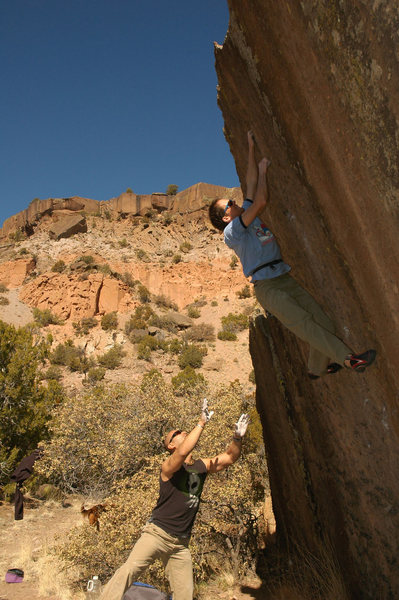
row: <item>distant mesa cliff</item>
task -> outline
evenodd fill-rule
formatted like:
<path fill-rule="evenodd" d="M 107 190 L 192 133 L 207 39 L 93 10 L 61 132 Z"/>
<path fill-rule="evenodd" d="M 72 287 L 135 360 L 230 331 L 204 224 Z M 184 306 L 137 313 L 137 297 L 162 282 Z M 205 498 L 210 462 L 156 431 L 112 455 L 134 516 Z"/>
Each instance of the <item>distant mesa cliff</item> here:
<path fill-rule="evenodd" d="M 251 349 L 257 381 L 257 402 L 263 423 L 278 535 L 317 554 L 322 546 L 339 566 L 349 596 L 354 599 L 399 598 L 399 572 L 397 546 L 399 526 L 399 354 L 398 350 L 399 328 L 399 148 L 399 5 L 393 0 L 366 3 L 362 0 L 320 2 L 316 0 L 244 3 L 238 0 L 228 0 L 230 15 L 229 31 L 223 46 L 215 45 L 216 67 L 219 83 L 218 101 L 225 121 L 225 134 L 244 187 L 246 164 L 246 130 L 253 128 L 258 147 L 258 159 L 265 155 L 273 160 L 269 173 L 270 206 L 264 217 L 279 240 L 286 261 L 293 266 L 293 274 L 314 295 L 336 322 L 338 334 L 358 352 L 374 346 L 378 351 L 377 364 L 363 375 L 343 372 L 312 383 L 306 376 L 306 348 L 274 319 L 257 321 L 251 329 Z"/>
<path fill-rule="evenodd" d="M 4 238 L 21 230 L 29 236 L 33 233 L 43 218 L 47 217 L 56 223 L 65 218 L 79 212 L 104 215 L 108 213 L 112 216 L 125 215 L 144 215 L 148 210 L 153 209 L 160 211 L 166 210 L 174 212 L 187 213 L 204 208 L 204 200 L 220 196 L 233 197 L 237 199 L 241 197 L 241 190 L 237 188 L 230 188 L 204 183 L 198 183 L 172 196 L 165 194 L 157 193 L 146 195 L 138 195 L 132 192 L 126 192 L 119 196 L 106 201 L 98 201 L 77 196 L 62 199 L 52 198 L 44 200 L 34 199 L 26 209 L 7 219 L 0 230 L 0 237 Z"/>

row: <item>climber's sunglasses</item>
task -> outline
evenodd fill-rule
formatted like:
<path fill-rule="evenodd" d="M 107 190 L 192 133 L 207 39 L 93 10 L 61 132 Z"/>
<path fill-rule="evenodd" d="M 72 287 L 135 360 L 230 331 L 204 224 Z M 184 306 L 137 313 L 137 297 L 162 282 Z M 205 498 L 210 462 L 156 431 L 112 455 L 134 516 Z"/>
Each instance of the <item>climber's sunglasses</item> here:
<path fill-rule="evenodd" d="M 226 204 L 224 211 L 224 216 L 228 208 L 234 205 L 234 200 L 229 199 Z"/>
<path fill-rule="evenodd" d="M 174 437 L 182 433 L 182 431 L 180 430 L 176 430 L 172 435 L 169 441 L 169 445 L 171 443 Z"/>

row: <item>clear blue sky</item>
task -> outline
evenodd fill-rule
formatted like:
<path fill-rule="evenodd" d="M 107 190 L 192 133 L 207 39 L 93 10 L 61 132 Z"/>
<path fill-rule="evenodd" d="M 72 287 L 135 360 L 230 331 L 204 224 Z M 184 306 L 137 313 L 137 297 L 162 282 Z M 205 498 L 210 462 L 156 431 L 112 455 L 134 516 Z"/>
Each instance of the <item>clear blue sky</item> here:
<path fill-rule="evenodd" d="M 217 104 L 217 80 L 214 67 L 213 40 L 223 44 L 229 18 L 226 0 L 0 0 L 0 48 L 1 80 L 0 103 L 0 222 L 26 207 L 33 198 L 65 197 L 76 195 L 102 200 L 117 196 L 129 187 L 139 194 L 165 191 L 169 183 L 178 184 L 180 191 L 199 181 L 228 186 L 239 185 L 234 163 L 223 135 L 223 120 Z"/>

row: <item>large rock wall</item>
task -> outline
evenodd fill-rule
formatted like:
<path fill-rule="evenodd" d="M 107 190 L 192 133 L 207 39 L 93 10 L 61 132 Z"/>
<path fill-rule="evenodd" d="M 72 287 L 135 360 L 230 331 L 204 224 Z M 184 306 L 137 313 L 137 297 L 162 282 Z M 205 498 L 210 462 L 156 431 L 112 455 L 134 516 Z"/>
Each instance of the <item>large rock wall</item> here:
<path fill-rule="evenodd" d="M 251 349 L 256 373 L 258 406 L 264 427 L 278 532 L 298 544 L 316 551 L 321 542 L 338 562 L 352 598 L 396 598 L 399 594 L 397 535 L 399 523 L 399 423 L 398 418 L 399 360 L 398 343 L 399 317 L 398 304 L 399 96 L 398 41 L 399 7 L 393 0 L 377 0 L 371 3 L 360 0 L 293 0 L 286 2 L 229 0 L 230 22 L 225 44 L 215 46 L 216 66 L 219 82 L 218 100 L 225 122 L 225 133 L 244 188 L 245 184 L 247 129 L 253 128 L 258 146 L 258 159 L 264 154 L 273 160 L 269 173 L 270 206 L 263 216 L 280 241 L 285 260 L 293 266 L 292 273 L 317 299 L 336 322 L 338 334 L 357 352 L 373 346 L 378 350 L 377 364 L 364 375 L 342 372 L 312 383 L 306 376 L 306 347 L 271 319 L 269 333 L 259 322 L 251 330 Z"/>

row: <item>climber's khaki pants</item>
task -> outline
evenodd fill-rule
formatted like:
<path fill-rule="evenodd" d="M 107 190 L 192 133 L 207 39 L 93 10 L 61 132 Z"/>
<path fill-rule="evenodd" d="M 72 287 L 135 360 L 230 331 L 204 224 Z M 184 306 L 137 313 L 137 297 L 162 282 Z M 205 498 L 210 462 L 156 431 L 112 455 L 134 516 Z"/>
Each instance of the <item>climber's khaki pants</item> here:
<path fill-rule="evenodd" d="M 323 311 L 310 294 L 305 290 L 287 273 L 275 278 L 256 281 L 254 285 L 256 298 L 264 309 L 268 311 L 297 336 L 304 341 L 309 343 L 310 347 L 308 366 L 309 371 L 316 375 L 323 375 L 329 362 L 336 362 L 343 365 L 346 356 L 352 352 L 340 339 L 335 336 L 335 327 L 331 320 Z"/>
<path fill-rule="evenodd" d="M 188 546 L 189 539 L 177 537 L 170 535 L 153 523 L 146 523 L 141 536 L 136 543 L 126 562 L 118 569 L 105 587 L 101 596 L 101 600 L 122 600 L 124 593 L 137 579 L 140 574 L 157 558 L 161 559 L 165 567 L 165 571 L 173 593 L 173 600 L 192 600 L 193 594 L 193 575 L 191 555 Z"/>

